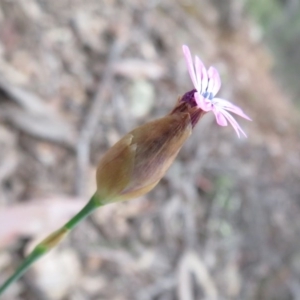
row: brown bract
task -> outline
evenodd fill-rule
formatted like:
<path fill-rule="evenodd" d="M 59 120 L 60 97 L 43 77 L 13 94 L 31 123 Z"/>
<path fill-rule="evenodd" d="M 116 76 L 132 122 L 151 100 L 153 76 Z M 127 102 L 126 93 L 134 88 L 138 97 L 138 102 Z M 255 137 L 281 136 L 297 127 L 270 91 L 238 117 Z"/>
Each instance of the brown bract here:
<path fill-rule="evenodd" d="M 180 98 L 175 107 L 170 114 L 164 117 L 145 124 L 138 127 L 127 134 L 104 154 L 98 165 L 96 176 L 97 184 L 97 193 L 102 204 L 112 202 L 130 199 L 141 196 L 150 191 L 158 183 L 172 163 L 187 138 L 191 135 L 192 129 L 202 115 L 203 111 L 195 107 L 191 107 L 188 103 L 180 102 Z"/>

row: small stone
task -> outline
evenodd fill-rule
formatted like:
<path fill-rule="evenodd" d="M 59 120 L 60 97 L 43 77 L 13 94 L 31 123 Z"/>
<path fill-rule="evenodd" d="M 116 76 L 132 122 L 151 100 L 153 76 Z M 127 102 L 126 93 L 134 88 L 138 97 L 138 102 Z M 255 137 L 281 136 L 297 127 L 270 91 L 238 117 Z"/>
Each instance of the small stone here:
<path fill-rule="evenodd" d="M 57 300 L 61 299 L 67 296 L 71 288 L 78 284 L 81 273 L 81 269 L 79 260 L 75 251 L 68 249 L 59 251 L 54 251 L 50 253 L 41 260 L 34 265 L 34 269 L 36 277 L 35 282 L 39 287 L 50 299 Z"/>
<path fill-rule="evenodd" d="M 81 285 L 86 292 L 90 295 L 96 296 L 98 294 L 106 287 L 108 283 L 103 276 L 99 275 L 101 276 L 86 277 L 81 281 Z"/>
<path fill-rule="evenodd" d="M 155 92 L 152 84 L 145 80 L 137 80 L 135 81 L 134 81 L 130 88 L 129 92 L 130 96 L 130 109 L 132 116 L 136 117 L 137 118 L 141 118 L 147 116 L 152 108 L 154 103 L 155 96 Z"/>
<path fill-rule="evenodd" d="M 0 270 L 2 270 L 8 266 L 12 263 L 12 259 L 11 255 L 7 252 L 0 252 Z"/>

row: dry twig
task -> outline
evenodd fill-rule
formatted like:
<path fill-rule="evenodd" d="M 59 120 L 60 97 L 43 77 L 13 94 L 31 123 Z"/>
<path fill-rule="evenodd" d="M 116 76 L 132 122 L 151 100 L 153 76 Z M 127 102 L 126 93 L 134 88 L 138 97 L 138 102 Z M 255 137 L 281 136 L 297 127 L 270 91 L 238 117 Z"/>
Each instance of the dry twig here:
<path fill-rule="evenodd" d="M 0 116 L 4 119 L 20 130 L 35 137 L 73 147 L 75 139 L 74 131 L 70 124 L 61 118 L 58 113 L 46 104 L 38 96 L 19 87 L 12 85 L 4 79 L 0 77 L 0 90 L 6 95 L 9 100 L 13 101 L 18 105 L 11 105 L 11 103 L 3 104 L 1 105 Z"/>
<path fill-rule="evenodd" d="M 195 252 L 191 251 L 187 251 L 182 257 L 179 265 L 178 272 L 178 299 L 183 300 L 191 300 L 195 299 L 193 292 L 193 287 L 191 277 L 192 274 L 194 274 L 196 281 L 202 289 L 205 296 L 204 300 L 214 300 L 218 299 L 218 293 L 215 284 L 208 271 L 205 264 Z"/>

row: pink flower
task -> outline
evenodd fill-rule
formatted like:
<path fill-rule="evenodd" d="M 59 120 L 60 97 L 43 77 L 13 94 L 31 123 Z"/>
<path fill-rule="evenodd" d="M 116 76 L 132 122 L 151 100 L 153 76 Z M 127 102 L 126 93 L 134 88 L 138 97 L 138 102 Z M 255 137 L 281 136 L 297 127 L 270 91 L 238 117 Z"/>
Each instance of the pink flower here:
<path fill-rule="evenodd" d="M 218 92 L 221 86 L 221 80 L 218 72 L 212 65 L 207 71 L 202 61 L 196 55 L 194 63 L 189 49 L 186 45 L 183 45 L 183 51 L 187 64 L 189 73 L 194 86 L 196 90 L 194 96 L 197 106 L 207 112 L 212 110 L 215 115 L 217 123 L 221 126 L 227 126 L 228 122 L 232 125 L 236 132 L 239 138 L 241 132 L 246 138 L 247 136 L 240 126 L 237 122 L 229 112 L 234 113 L 246 119 L 251 121 L 251 119 L 238 107 L 234 105 L 230 102 L 226 100 L 219 98 L 215 98 L 215 96 Z"/>

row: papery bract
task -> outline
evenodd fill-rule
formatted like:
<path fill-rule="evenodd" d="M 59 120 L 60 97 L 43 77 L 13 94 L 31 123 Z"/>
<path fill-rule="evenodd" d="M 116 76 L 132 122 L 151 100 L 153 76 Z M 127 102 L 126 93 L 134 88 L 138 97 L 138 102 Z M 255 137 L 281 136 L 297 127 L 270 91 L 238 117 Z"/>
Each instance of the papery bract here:
<path fill-rule="evenodd" d="M 136 128 L 127 134 L 104 154 L 98 165 L 96 177 L 97 183 L 97 195 L 106 202 L 112 202 L 125 200 L 143 195 L 152 189 L 158 183 L 172 163 L 186 140 L 192 134 L 192 129 L 198 121 L 202 115 L 203 110 L 196 107 L 192 107 L 188 102 L 180 102 L 180 98 L 174 109 L 166 116 L 160 119 L 147 123 Z"/>

